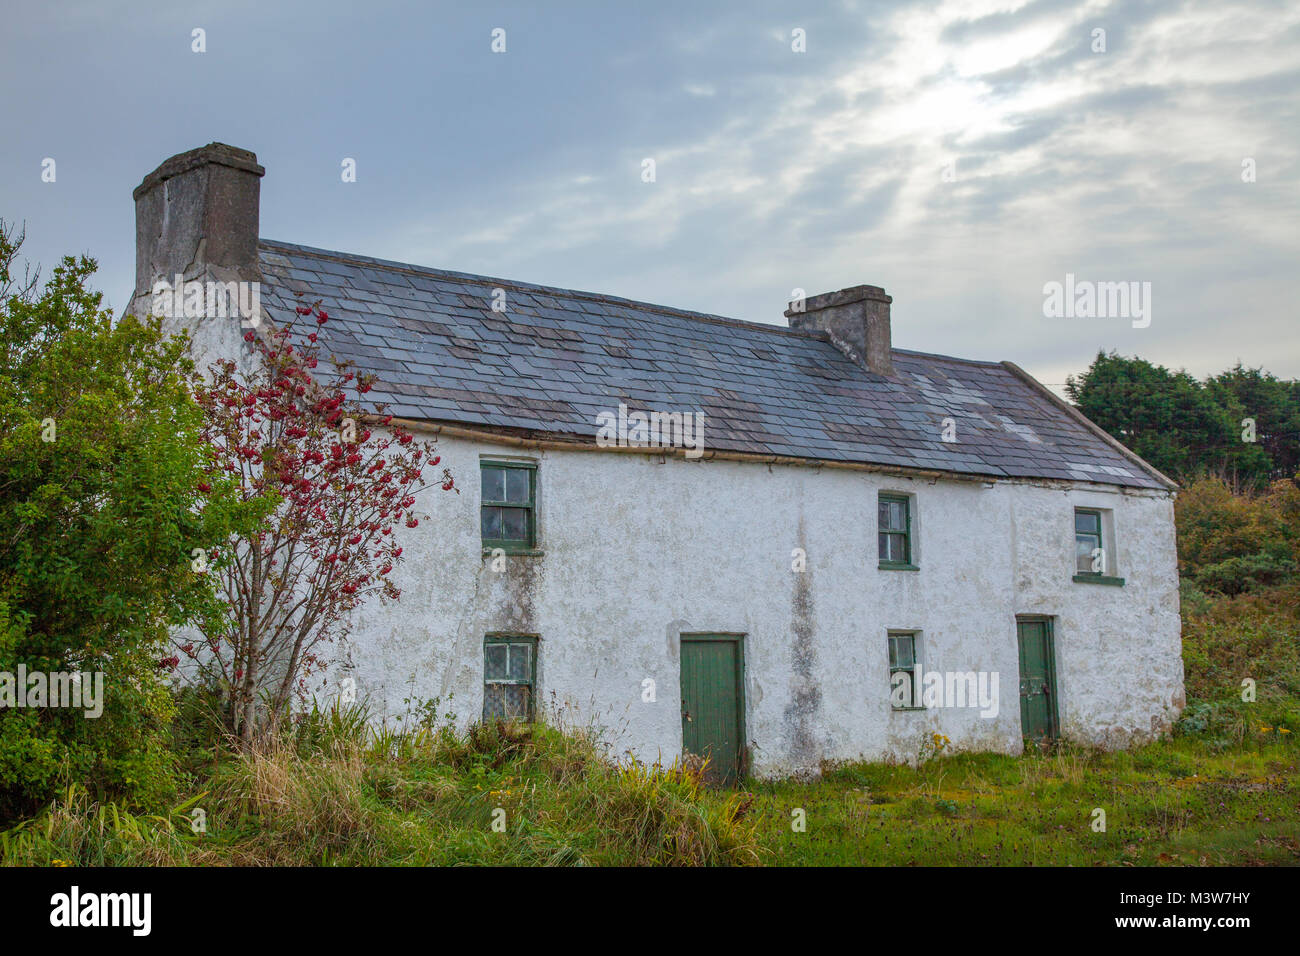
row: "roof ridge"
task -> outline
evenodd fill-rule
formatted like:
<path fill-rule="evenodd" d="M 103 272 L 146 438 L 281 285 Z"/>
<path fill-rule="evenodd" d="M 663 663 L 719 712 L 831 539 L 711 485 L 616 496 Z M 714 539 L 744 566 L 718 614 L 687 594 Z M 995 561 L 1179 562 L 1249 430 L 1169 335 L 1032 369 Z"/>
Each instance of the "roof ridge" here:
<path fill-rule="evenodd" d="M 824 332 L 813 330 L 801 330 L 764 323 L 699 312 L 600 293 L 589 292 L 416 265 L 351 253 L 344 253 L 259 237 L 259 246 L 283 248 L 318 258 L 346 263 L 362 262 L 388 270 L 426 276 L 451 277 L 479 284 L 508 288 L 526 292 L 540 292 L 606 304 L 632 306 L 641 310 L 728 326 L 782 334 L 805 339 L 829 340 Z"/>
<path fill-rule="evenodd" d="M 962 364 L 973 365 L 984 367 L 1000 367 L 1004 365 L 1003 361 L 993 360 L 978 360 L 918 350 L 891 347 L 892 352 L 901 354 L 941 360 Z"/>

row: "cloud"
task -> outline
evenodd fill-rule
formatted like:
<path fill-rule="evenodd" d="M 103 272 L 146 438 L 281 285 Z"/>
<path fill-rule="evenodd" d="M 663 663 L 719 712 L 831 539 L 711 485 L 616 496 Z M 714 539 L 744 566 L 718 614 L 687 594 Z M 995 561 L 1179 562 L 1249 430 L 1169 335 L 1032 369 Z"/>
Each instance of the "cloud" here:
<path fill-rule="evenodd" d="M 144 40 L 85 5 L 63 22 L 30 6 L 10 20 L 0 70 L 38 76 L 57 55 L 60 98 L 84 90 L 88 128 L 71 137 L 53 109 L 13 104 L 9 155 L 60 156 L 60 190 L 36 191 L 25 168 L 0 159 L 0 209 L 79 231 L 41 257 L 97 247 L 129 287 L 129 188 L 164 156 L 219 137 L 256 150 L 269 170 L 262 191 L 266 235 L 407 261 L 597 291 L 776 323 L 792 287 L 821 292 L 864 282 L 885 285 L 894 297 L 894 341 L 902 347 L 1022 361 L 1052 381 L 1086 365 L 1098 348 L 1116 348 L 1206 375 L 1234 358 L 1300 377 L 1300 338 L 1293 333 L 1300 253 L 1300 9 L 1292 1 L 946 0 L 931 3 L 843 1 L 798 11 L 776 0 L 707 5 L 668 1 L 653 8 L 588 3 L 563 18 L 543 16 L 529 4 L 506 4 L 488 21 L 469 11 L 378 7 L 360 23 L 342 2 L 315 5 L 303 18 L 312 54 L 283 50 L 278 38 L 295 11 L 247 4 L 212 21 L 206 61 L 187 52 L 190 10 L 150 27 Z M 1043 320 L 1041 287 L 1068 271 L 1098 279 L 1152 281 L 1156 315 L 1149 329 Z M 169 83 L 160 86 L 147 70 L 107 71 L 103 49 L 134 63 L 162 59 Z M 361 177 L 352 191 L 337 185 L 338 156 L 359 155 Z M 491 56 L 485 31 L 499 21 L 509 29 L 509 54 Z M 808 52 L 791 51 L 792 29 L 805 30 Z M 643 159 L 655 159 L 656 181 L 642 181 Z M 1255 164 L 1255 182 L 1241 180 L 1245 160 Z M 1096 29 L 1105 30 L 1105 52 L 1094 52 Z M 96 194 L 110 211 L 87 212 Z"/>

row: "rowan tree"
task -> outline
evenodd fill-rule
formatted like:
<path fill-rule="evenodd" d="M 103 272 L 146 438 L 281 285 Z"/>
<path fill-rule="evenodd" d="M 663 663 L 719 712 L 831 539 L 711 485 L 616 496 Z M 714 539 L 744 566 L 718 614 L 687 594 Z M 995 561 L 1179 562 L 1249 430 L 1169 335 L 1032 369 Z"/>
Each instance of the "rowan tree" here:
<path fill-rule="evenodd" d="M 431 484 L 422 477 L 441 464 L 430 442 L 418 441 L 379 406 L 363 406 L 375 378 L 331 359 L 329 371 L 321 370 L 319 331 L 299 335 L 267 325 L 244 334 L 258 359 L 247 372 L 231 359 L 212 365 L 210 383 L 197 397 L 205 414 L 209 477 L 198 489 L 205 492 L 218 478 L 235 478 L 246 501 L 271 498 L 277 503 L 260 530 L 249 536 L 235 535 L 210 553 L 207 572 L 215 576 L 230 613 L 217 626 L 205 625 L 198 640 L 180 645 L 173 666 L 183 653 L 204 665 L 224 694 L 233 731 L 245 745 L 277 729 L 295 694 L 306 695 L 311 679 L 327 661 L 327 647 L 348 634 L 356 610 L 372 596 L 396 601 L 401 595 L 390 577 L 404 555 L 399 539 L 420 523 L 414 509 L 418 495 L 436 482 L 444 491 L 457 490 L 446 467 Z M 324 326 L 329 315 L 316 304 L 297 307 L 301 322 Z"/>

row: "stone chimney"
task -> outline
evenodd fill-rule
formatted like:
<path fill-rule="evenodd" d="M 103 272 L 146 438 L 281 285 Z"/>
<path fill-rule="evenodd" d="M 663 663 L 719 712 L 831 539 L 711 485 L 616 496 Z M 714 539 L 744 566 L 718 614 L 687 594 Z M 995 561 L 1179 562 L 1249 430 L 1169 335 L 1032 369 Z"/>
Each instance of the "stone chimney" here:
<path fill-rule="evenodd" d="M 833 345 L 858 365 L 882 376 L 892 375 L 890 316 L 891 299 L 880 286 L 860 285 L 841 290 L 809 297 L 802 302 L 794 301 L 784 313 L 792 329 L 826 332 Z"/>
<path fill-rule="evenodd" d="M 163 280 L 173 287 L 180 275 L 185 283 L 261 283 L 258 255 L 260 180 L 265 171 L 252 152 L 217 142 L 170 157 L 146 176 L 133 193 L 136 206 L 136 282 L 130 312 L 142 316 L 152 311 L 155 285 Z M 238 317 L 205 321 L 172 316 L 163 322 L 169 332 L 183 325 L 193 335 L 195 358 L 202 362 L 243 354 L 239 344 L 243 331 Z"/>

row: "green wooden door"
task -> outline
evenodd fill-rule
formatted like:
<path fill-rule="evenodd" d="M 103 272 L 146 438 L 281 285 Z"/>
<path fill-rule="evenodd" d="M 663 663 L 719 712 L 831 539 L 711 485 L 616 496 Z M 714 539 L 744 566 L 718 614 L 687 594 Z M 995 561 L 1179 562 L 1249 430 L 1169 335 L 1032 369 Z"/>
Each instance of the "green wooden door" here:
<path fill-rule="evenodd" d="M 1046 619 L 1027 619 L 1017 621 L 1020 679 L 1020 705 L 1023 737 L 1035 741 L 1055 740 L 1058 730 L 1055 692 L 1054 651 L 1050 621 Z"/>
<path fill-rule="evenodd" d="M 683 635 L 681 643 L 681 681 L 683 745 L 685 751 L 708 759 L 706 777 L 715 783 L 732 784 L 740 774 L 742 749 L 744 745 L 742 681 L 743 667 L 742 646 L 739 638 Z"/>

